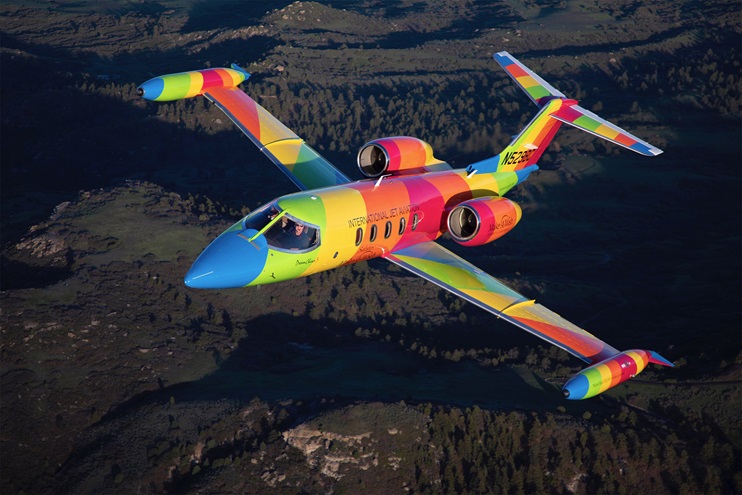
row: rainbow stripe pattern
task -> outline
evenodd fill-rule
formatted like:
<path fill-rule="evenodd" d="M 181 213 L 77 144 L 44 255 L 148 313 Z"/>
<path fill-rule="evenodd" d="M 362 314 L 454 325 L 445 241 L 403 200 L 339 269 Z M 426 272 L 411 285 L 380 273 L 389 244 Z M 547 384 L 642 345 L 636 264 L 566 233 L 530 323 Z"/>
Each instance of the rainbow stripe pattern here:
<path fill-rule="evenodd" d="M 478 175 L 467 179 L 464 169 L 450 172 L 436 172 L 383 179 L 380 184 L 373 180 L 358 181 L 349 184 L 283 196 L 276 201 L 276 208 L 322 232 L 319 246 L 304 257 L 298 258 L 295 253 L 278 250 L 272 252 L 263 270 L 252 279 L 242 279 L 238 286 L 257 285 L 304 276 L 338 266 L 389 255 L 410 246 L 431 242 L 443 235 L 447 218 L 446 203 L 483 196 L 498 196 L 518 183 L 518 174 Z M 249 215 L 245 220 L 246 225 L 250 223 Z"/>
<path fill-rule="evenodd" d="M 268 158 L 275 164 L 302 190 L 312 189 L 351 182 L 348 178 L 340 172 L 292 131 L 241 90 L 233 87 L 215 87 L 205 91 L 205 96 L 217 105 Z"/>
<path fill-rule="evenodd" d="M 563 387 L 563 395 L 570 400 L 579 400 L 589 398 L 599 394 L 635 376 L 645 369 L 650 362 L 667 366 L 674 366 L 673 364 L 653 351 L 639 350 L 629 350 L 617 354 L 583 370 L 570 379 Z"/>
<path fill-rule="evenodd" d="M 572 354 L 588 363 L 598 362 L 620 352 L 606 343 L 531 299 L 517 293 L 495 278 L 483 272 L 438 244 L 430 242 L 412 246 L 385 256 L 389 260 L 430 281 L 474 304 Z"/>
<path fill-rule="evenodd" d="M 149 100 L 158 101 L 173 101 L 202 95 L 211 88 L 235 88 L 251 75 L 235 64 L 230 68 L 218 68 L 184 72 L 156 77 L 145 82 L 137 90 L 139 96 Z"/>
<path fill-rule="evenodd" d="M 565 98 L 565 95 L 552 86 L 508 53 L 503 51 L 492 55 L 495 60 L 506 72 L 513 80 L 539 107 L 543 107 L 550 99 L 557 98 Z"/>
<path fill-rule="evenodd" d="M 576 104 L 576 101 L 574 104 L 566 105 L 560 111 L 555 113 L 553 117 L 563 122 L 618 145 L 646 156 L 657 156 L 664 151 L 642 140 L 619 127 Z"/>
<path fill-rule="evenodd" d="M 538 106 L 542 108 L 555 100 L 564 100 L 565 104 L 561 106 L 559 110 L 551 113 L 553 118 L 646 156 L 655 156 L 661 154 L 662 150 L 653 146 L 593 113 L 579 106 L 575 100 L 567 100 L 565 95 L 552 86 L 517 60 L 507 52 L 499 52 L 493 56 L 513 80 L 529 97 Z"/>
<path fill-rule="evenodd" d="M 386 158 L 387 166 L 385 173 L 398 173 L 394 175 L 428 172 L 451 169 L 450 165 L 434 157 L 432 147 L 426 142 L 419 139 L 407 136 L 396 136 L 374 140 L 364 145 L 358 157 L 360 169 L 365 173 L 360 159 L 364 154 L 364 150 L 373 147 L 382 150 Z M 371 177 L 378 176 L 375 174 L 367 174 Z"/>

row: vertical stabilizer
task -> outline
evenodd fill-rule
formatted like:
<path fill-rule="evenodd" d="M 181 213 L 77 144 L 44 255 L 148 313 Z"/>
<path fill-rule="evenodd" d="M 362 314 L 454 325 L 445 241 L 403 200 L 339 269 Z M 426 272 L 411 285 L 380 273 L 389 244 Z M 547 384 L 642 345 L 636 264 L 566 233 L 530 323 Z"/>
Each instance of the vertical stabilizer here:
<path fill-rule="evenodd" d="M 493 56 L 495 60 L 508 74 L 513 80 L 531 99 L 538 107 L 543 107 L 551 98 L 566 98 L 564 94 L 559 91 L 521 63 L 506 51 L 502 51 Z"/>

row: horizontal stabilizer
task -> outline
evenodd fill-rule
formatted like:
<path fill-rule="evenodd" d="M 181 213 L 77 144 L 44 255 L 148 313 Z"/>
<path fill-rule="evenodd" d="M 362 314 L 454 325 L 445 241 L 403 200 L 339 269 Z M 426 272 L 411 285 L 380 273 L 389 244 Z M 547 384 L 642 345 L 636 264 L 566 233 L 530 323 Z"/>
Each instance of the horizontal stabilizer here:
<path fill-rule="evenodd" d="M 576 104 L 563 106 L 551 116 L 556 119 L 621 146 L 646 156 L 656 156 L 662 153 L 662 150 L 651 145 L 608 121 Z"/>

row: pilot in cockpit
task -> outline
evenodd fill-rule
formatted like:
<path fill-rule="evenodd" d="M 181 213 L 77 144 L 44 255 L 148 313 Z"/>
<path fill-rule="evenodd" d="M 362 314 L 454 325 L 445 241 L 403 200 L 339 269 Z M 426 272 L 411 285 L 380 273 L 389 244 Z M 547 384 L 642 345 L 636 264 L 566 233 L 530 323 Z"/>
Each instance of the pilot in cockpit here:
<path fill-rule="evenodd" d="M 284 231 L 279 240 L 281 247 L 285 249 L 300 250 L 306 249 L 311 245 L 313 233 L 303 223 L 289 221 L 287 226 Z"/>

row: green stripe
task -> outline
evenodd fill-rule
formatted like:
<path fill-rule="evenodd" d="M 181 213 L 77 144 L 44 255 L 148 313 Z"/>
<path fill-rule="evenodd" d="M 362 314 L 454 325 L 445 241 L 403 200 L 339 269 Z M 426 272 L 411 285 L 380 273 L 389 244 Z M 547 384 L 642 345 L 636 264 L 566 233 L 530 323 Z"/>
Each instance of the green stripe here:
<path fill-rule="evenodd" d="M 596 131 L 601 124 L 593 119 L 586 116 L 581 116 L 572 122 L 578 126 L 580 126 L 592 131 Z"/>
<path fill-rule="evenodd" d="M 318 188 L 338 184 L 339 182 L 336 177 L 335 170 L 333 166 L 306 144 L 302 142 L 297 159 L 297 163 L 293 166 L 291 171 L 304 186 L 308 189 Z"/>
<path fill-rule="evenodd" d="M 180 74 L 176 74 L 164 76 L 162 78 L 164 83 L 163 93 L 155 100 L 176 100 L 184 98 L 190 89 L 191 83 L 191 76 L 187 73 L 182 73 Z"/>
<path fill-rule="evenodd" d="M 600 388 L 603 384 L 602 375 L 596 368 L 592 368 L 585 371 L 583 375 L 587 378 L 590 385 L 588 395 L 591 393 L 595 393 L 593 389 L 596 387 Z"/>
<path fill-rule="evenodd" d="M 545 96 L 549 96 L 550 94 L 548 90 L 541 86 L 535 86 L 527 89 L 528 93 L 535 99 L 538 99 Z"/>

